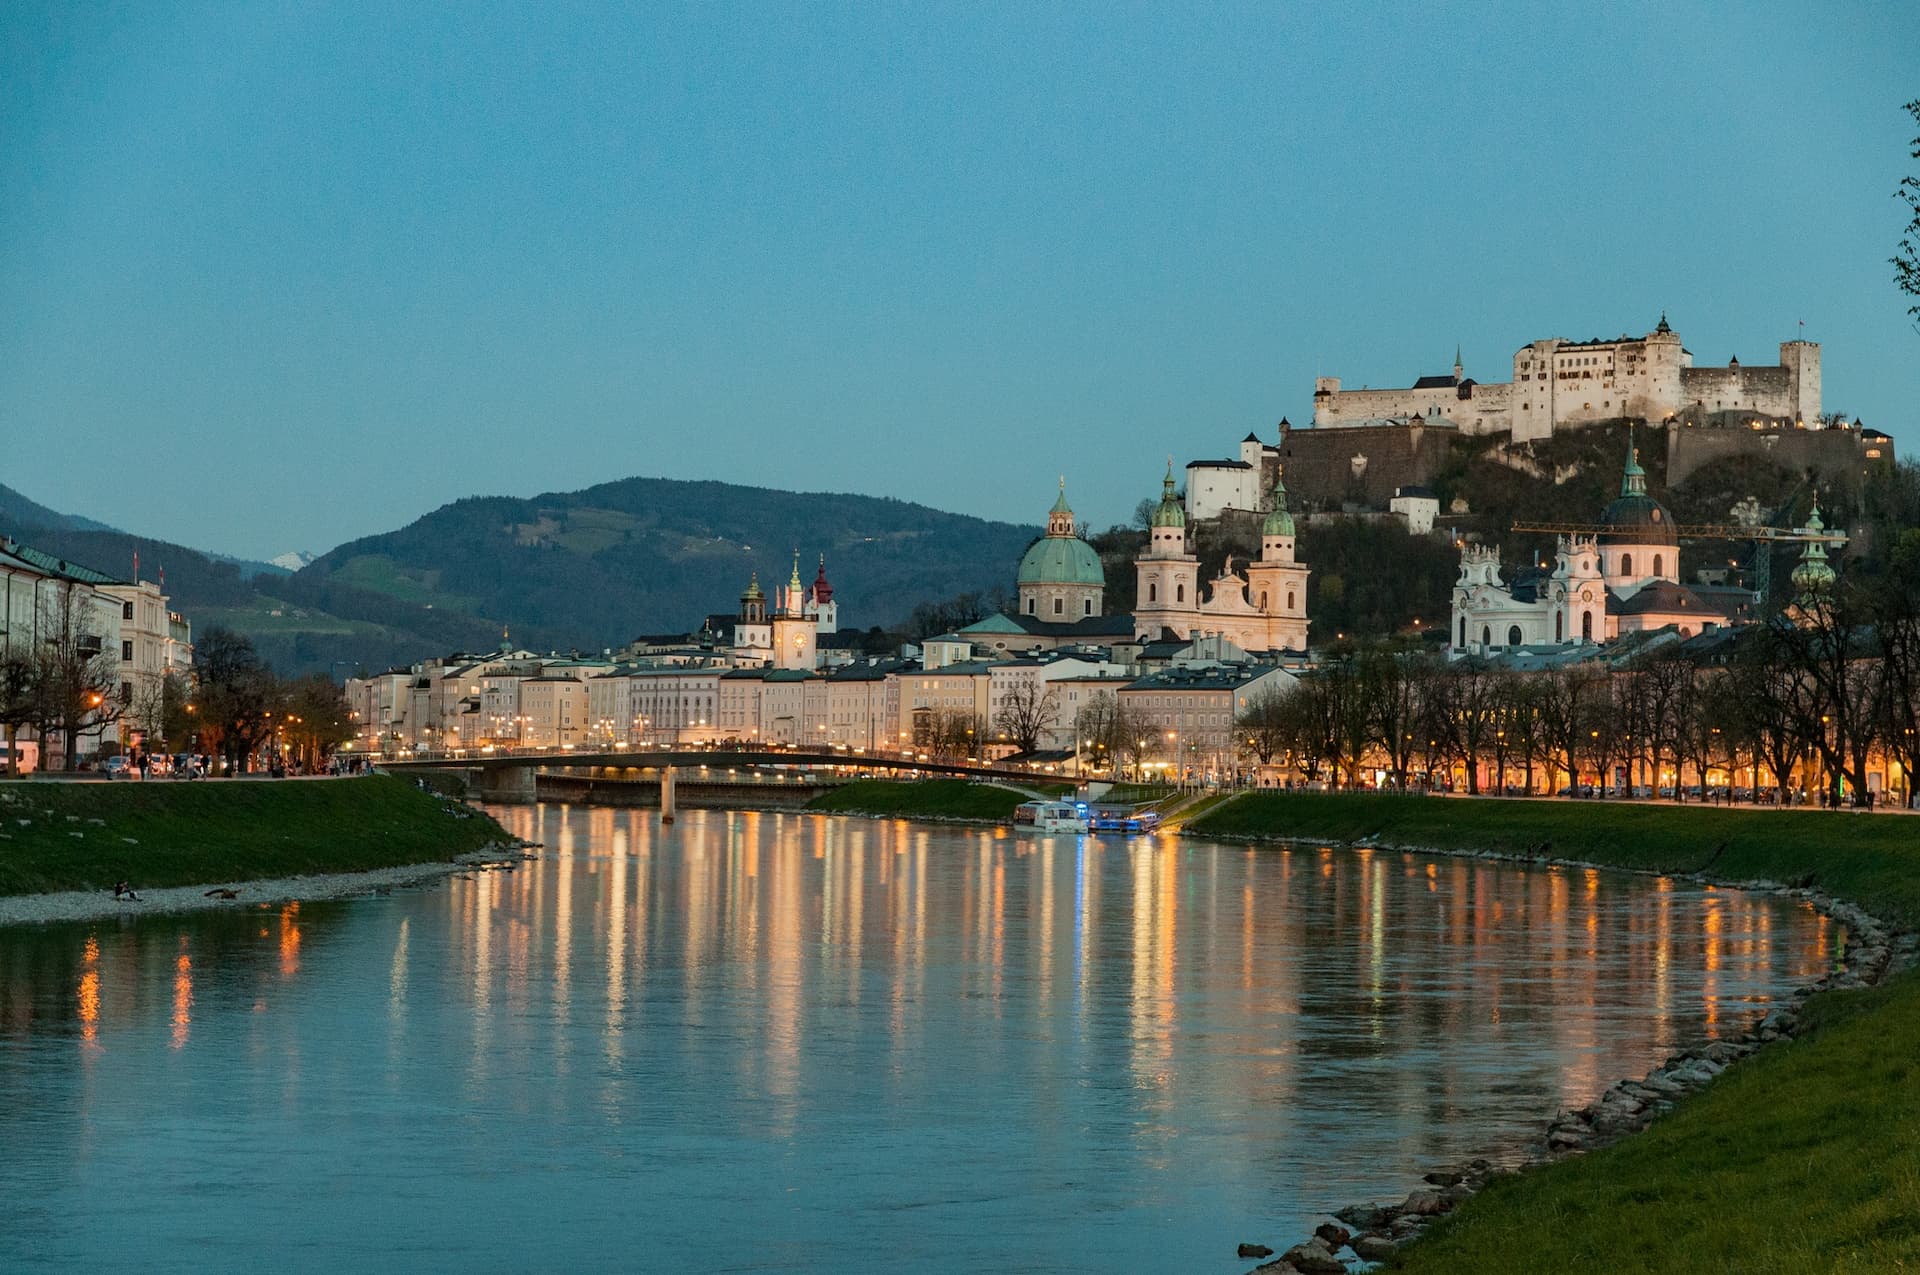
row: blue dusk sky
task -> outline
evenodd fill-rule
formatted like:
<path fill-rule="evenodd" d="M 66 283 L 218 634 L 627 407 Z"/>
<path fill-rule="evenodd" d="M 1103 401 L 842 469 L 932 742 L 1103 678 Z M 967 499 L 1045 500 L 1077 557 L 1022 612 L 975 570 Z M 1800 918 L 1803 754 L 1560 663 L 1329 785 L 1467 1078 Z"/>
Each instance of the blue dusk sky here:
<path fill-rule="evenodd" d="M 1470 376 L 1505 381 L 1514 349 L 1532 339 L 1644 333 L 1665 311 L 1700 363 L 1767 363 L 1798 332 L 1824 344 L 1825 402 L 1920 447 L 1920 339 L 1890 278 L 1912 122 L 1899 108 L 1920 93 L 1920 4 L 1002 5 L 34 4 L 0 5 L 0 480 L 47 504 L 200 547 L 257 557 L 390 529 L 466 494 L 530 494 L 638 474 L 892 495 L 954 510 L 1037 524 L 1063 471 L 1082 515 L 1104 526 L 1154 491 L 1166 459 L 1227 454 L 1245 433 L 1308 417 L 1315 373 L 1382 387 L 1448 369 L 1457 342 Z"/>

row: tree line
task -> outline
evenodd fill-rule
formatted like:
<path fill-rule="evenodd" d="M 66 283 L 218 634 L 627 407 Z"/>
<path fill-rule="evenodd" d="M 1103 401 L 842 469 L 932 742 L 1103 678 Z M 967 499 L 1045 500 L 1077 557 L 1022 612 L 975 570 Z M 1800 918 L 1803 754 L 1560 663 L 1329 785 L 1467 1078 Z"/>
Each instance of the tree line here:
<path fill-rule="evenodd" d="M 1471 793 L 1494 790 L 1533 793 L 1559 779 L 1578 792 L 1590 782 L 1595 795 L 1649 788 L 1682 799 L 1708 789 L 1712 771 L 1726 775 L 1724 784 L 1785 801 L 1802 781 L 1826 804 L 1869 804 L 1872 760 L 1890 758 L 1910 777 L 1920 766 L 1920 538 L 1910 536 L 1896 549 L 1889 569 L 1877 577 L 1856 577 L 1802 598 L 1781 615 L 1712 644 L 1648 643 L 1626 658 L 1605 656 L 1533 673 L 1472 656 L 1453 660 L 1394 641 L 1337 649 L 1294 687 L 1258 694 L 1236 719 L 1246 753 L 1263 764 L 1287 766 L 1307 781 L 1359 788 L 1374 769 L 1395 789 L 1460 783 Z"/>
<path fill-rule="evenodd" d="M 192 669 L 143 680 L 129 678 L 120 653 L 104 646 L 88 594 L 65 588 L 56 596 L 39 600 L 35 641 L 9 645 L 0 656 L 0 723 L 7 745 L 7 774 L 18 774 L 21 736 L 32 736 L 47 750 L 56 742 L 61 769 L 78 768 L 84 743 L 92 736 L 96 757 L 119 754 L 125 739 L 152 753 L 188 752 L 224 758 L 231 774 L 266 765 L 319 769 L 334 750 L 354 736 L 344 693 L 325 674 L 282 678 L 260 657 L 247 637 L 223 628 L 210 628 L 198 640 Z"/>

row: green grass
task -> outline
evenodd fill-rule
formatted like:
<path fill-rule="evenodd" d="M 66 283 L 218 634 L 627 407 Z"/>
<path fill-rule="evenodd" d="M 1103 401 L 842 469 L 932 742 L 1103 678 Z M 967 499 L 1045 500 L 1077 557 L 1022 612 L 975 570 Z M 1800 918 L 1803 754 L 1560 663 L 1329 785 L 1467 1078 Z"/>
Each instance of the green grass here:
<path fill-rule="evenodd" d="M 1413 1272 L 1787 1272 L 1891 1272 L 1920 1270 L 1920 979 L 1911 974 L 1873 991 L 1829 994 L 1810 1002 L 1806 1022 L 1817 1025 L 1794 1043 L 1772 1046 L 1732 1070 L 1650 1129 L 1611 1147 L 1492 1185 L 1401 1257 L 1398 1268 Z"/>
<path fill-rule="evenodd" d="M 1827 993 L 1807 1003 L 1800 1039 L 1763 1049 L 1641 1134 L 1609 1147 L 1497 1182 L 1397 1258 L 1394 1268 L 1419 1273 L 1647 1272 L 1920 1271 L 1920 973 L 1910 973 L 1872 991 Z M 1384 796 L 1371 794 L 1251 794 L 1199 819 L 1191 832 L 1218 838 L 1272 836 L 1539 853 L 1634 869 L 1707 872 L 1727 880 L 1807 881 L 1907 927 L 1920 917 L 1920 822 L 1906 816 Z"/>
<path fill-rule="evenodd" d="M 1683 873 L 1703 871 L 1723 880 L 1812 884 L 1905 927 L 1920 926 L 1920 818 L 1886 814 L 1871 816 L 1847 812 L 1752 810 L 1597 801 L 1466 799 L 1358 793 L 1251 793 L 1189 824 L 1190 833 L 1217 838 L 1291 836 L 1338 842 L 1370 842 L 1562 857 L 1629 869 Z"/>
<path fill-rule="evenodd" d="M 226 780 L 67 783 L 50 781 L 0 782 L 0 896 L 67 890 L 109 889 L 119 880 L 151 888 L 254 878 L 364 870 L 447 859 L 509 838 L 489 816 L 461 807 L 467 818 L 457 818 L 445 802 L 396 777 L 344 780 L 280 781 Z"/>
<path fill-rule="evenodd" d="M 957 779 L 935 779 L 918 781 L 861 780 L 824 792 L 807 804 L 808 811 L 876 814 L 904 817 L 937 817 L 1006 820 L 1030 797 L 1014 790 Z"/>

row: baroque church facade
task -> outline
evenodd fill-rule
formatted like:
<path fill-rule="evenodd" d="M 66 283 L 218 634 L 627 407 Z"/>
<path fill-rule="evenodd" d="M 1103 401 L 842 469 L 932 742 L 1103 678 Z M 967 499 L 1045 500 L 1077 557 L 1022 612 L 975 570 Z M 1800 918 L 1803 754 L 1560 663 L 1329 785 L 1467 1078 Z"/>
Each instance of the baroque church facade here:
<path fill-rule="evenodd" d="M 1169 464 L 1161 501 L 1151 517 L 1148 546 L 1135 563 L 1137 591 L 1134 618 L 1136 635 L 1147 642 L 1169 636 L 1181 640 L 1218 634 L 1246 651 L 1306 651 L 1308 627 L 1306 586 L 1310 569 L 1296 559 L 1296 528 L 1277 469 L 1262 530 L 1259 558 L 1237 571 L 1231 554 L 1202 596 L 1198 556 L 1194 553 L 1186 515 Z"/>
<path fill-rule="evenodd" d="M 1742 622 L 1751 611 L 1751 595 L 1738 589 L 1689 587 L 1680 583 L 1679 531 L 1668 509 L 1648 493 L 1645 474 L 1630 443 L 1619 496 L 1607 506 L 1594 533 L 1560 536 L 1552 568 L 1517 572 L 1511 584 L 1503 579 L 1498 546 L 1464 544 L 1452 602 L 1450 654 L 1482 656 L 1518 649 L 1608 642 L 1623 634 L 1672 626 L 1689 637 L 1705 628 Z"/>

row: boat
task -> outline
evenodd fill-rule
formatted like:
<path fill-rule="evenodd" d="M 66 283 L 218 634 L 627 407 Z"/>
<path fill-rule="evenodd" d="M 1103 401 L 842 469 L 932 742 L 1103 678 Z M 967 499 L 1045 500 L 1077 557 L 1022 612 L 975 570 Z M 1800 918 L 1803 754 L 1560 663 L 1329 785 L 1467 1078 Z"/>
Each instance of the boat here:
<path fill-rule="evenodd" d="M 1041 833 L 1085 833 L 1089 826 L 1085 807 L 1070 801 L 1032 801 L 1015 808 L 1015 827 Z"/>
<path fill-rule="evenodd" d="M 1088 824 L 1090 831 L 1126 834 L 1146 834 L 1154 832 L 1160 821 L 1160 816 L 1156 810 L 1135 810 L 1095 807 L 1089 817 Z"/>

